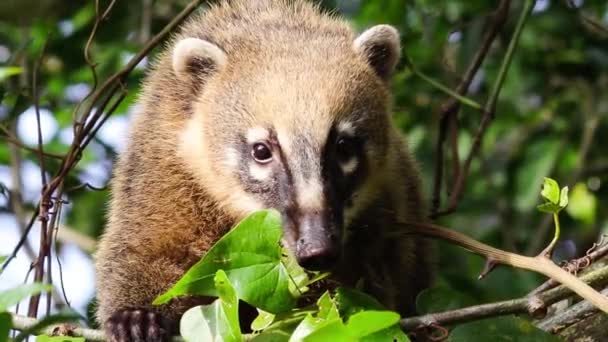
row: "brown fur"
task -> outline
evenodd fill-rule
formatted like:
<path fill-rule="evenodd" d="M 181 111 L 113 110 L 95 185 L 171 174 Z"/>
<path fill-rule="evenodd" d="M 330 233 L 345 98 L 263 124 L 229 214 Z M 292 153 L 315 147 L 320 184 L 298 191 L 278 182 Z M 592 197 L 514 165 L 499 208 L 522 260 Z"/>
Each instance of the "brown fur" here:
<path fill-rule="evenodd" d="M 377 134 L 377 144 L 373 146 L 378 157 L 373 162 L 366 187 L 361 190 L 360 214 L 353 219 L 359 229 L 351 234 L 344 262 L 334 276 L 352 285 L 362 277 L 367 288 L 389 306 L 404 312 L 412 312 L 416 293 L 428 284 L 430 276 L 428 260 L 429 247 L 423 242 L 401 237 L 388 236 L 383 232 L 398 229 L 391 223 L 400 220 L 423 220 L 425 212 L 422 203 L 418 172 L 399 134 L 386 118 L 390 106 L 387 86 L 353 50 L 352 43 L 355 37 L 348 25 L 342 20 L 320 13 L 316 7 L 303 1 L 247 1 L 241 0 L 212 7 L 201 16 L 190 21 L 168 45 L 156 62 L 145 81 L 127 148 L 119 159 L 112 187 L 113 192 L 108 225 L 97 254 L 99 321 L 104 322 L 117 310 L 132 307 L 150 307 L 152 300 L 172 285 L 194 263 L 239 219 L 248 213 L 232 205 L 239 186 L 235 180 L 226 176 L 221 151 L 207 151 L 200 141 L 192 141 L 194 151 L 206 150 L 198 166 L 180 151 L 180 139 L 195 111 L 204 119 L 205 141 L 223 145 L 228 130 L 238 131 L 255 124 L 271 123 L 286 130 L 325 131 L 337 119 L 325 113 L 350 113 L 356 110 L 366 112 L 369 102 L 384 111 L 370 110 L 365 119 L 369 129 Z M 219 46 L 229 56 L 226 68 L 216 75 L 201 75 L 194 84 L 177 78 L 171 65 L 172 45 L 186 37 L 202 38 Z M 175 320 L 189 307 L 201 301 L 186 297 L 158 309 L 169 319 Z M 320 149 L 325 137 L 306 142 Z M 315 120 L 301 111 L 305 107 Z M 296 143 L 285 148 L 298 149 Z M 271 79 L 266 75 L 283 75 Z"/>

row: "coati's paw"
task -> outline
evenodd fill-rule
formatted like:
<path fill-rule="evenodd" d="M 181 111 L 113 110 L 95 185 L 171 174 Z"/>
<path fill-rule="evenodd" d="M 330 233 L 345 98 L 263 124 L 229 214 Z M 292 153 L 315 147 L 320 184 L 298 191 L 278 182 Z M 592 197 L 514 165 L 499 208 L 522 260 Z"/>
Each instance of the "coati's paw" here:
<path fill-rule="evenodd" d="M 160 314 L 149 309 L 138 309 L 130 308 L 115 312 L 105 323 L 105 330 L 109 341 L 114 342 L 165 342 L 169 340 L 169 334 L 167 329 Z"/>

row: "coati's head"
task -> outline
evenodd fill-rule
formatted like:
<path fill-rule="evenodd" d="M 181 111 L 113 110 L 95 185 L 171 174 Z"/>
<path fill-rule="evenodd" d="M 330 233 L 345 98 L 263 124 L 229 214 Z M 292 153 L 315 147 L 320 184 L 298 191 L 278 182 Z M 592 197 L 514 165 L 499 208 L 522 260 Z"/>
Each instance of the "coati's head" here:
<path fill-rule="evenodd" d="M 311 269 L 329 269 L 339 260 L 348 227 L 386 183 L 385 173 L 392 149 L 388 81 L 400 56 L 399 33 L 389 25 L 375 26 L 355 38 L 345 24 L 341 24 L 332 32 L 270 31 L 267 37 L 259 36 L 240 40 L 234 37 L 229 43 L 195 38 L 182 38 L 173 47 L 173 71 L 180 81 L 192 85 L 192 114 L 180 138 L 180 153 L 199 182 L 220 205 L 237 219 L 259 209 L 274 208 L 282 213 L 284 224 L 283 242 L 294 254 L 303 267 Z"/>

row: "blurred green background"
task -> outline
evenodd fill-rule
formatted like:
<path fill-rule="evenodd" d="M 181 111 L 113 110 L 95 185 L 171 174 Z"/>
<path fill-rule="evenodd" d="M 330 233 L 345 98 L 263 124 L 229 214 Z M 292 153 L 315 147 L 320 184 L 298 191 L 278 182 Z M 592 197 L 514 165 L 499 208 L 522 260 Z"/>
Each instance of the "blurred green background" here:
<path fill-rule="evenodd" d="M 608 233 L 608 126 L 605 121 L 608 111 L 608 10 L 607 1 L 576 1 L 538 0 L 524 30 L 497 104 L 496 117 L 486 134 L 479 156 L 473 162 L 458 210 L 437 221 L 493 246 L 529 255 L 537 254 L 552 238 L 551 217 L 536 210 L 543 177 L 548 175 L 571 188 L 569 208 L 561 217 L 563 234 L 555 257 L 560 260 L 582 255 L 602 233 Z M 95 19 L 95 1 L 27 0 L 5 0 L 0 3 L 0 122 L 9 132 L 0 132 L 0 218 L 0 255 L 9 254 L 19 234 L 14 208 L 22 206 L 21 218 L 28 219 L 41 189 L 36 154 L 8 143 L 7 134 L 13 134 L 27 146 L 36 147 L 36 125 L 31 88 L 32 67 L 47 43 L 40 67 L 39 88 L 45 151 L 64 154 L 72 138 L 72 110 L 89 90 L 93 80 L 82 53 Z M 419 70 L 453 90 L 478 48 L 497 1 L 476 0 L 433 1 L 429 0 L 341 1 L 322 1 L 323 6 L 348 16 L 359 30 L 381 22 L 395 25 L 401 31 L 404 50 Z M 476 279 L 485 261 L 453 246 L 439 243 L 438 282 L 446 295 L 432 301 L 435 306 L 421 305 L 423 312 L 522 296 L 544 279 L 528 272 L 500 268 L 481 281 Z M 90 49 L 101 81 L 123 66 L 150 37 L 162 29 L 189 1 L 183 0 L 118 1 L 107 20 L 102 23 Z M 406 135 L 422 169 L 429 202 L 432 187 L 440 106 L 449 98 L 401 63 L 393 83 L 396 121 Z M 107 185 L 116 153 L 121 149 L 131 107 L 135 102 L 146 63 L 142 63 L 128 78 L 128 96 L 83 155 L 75 173 L 70 175 L 66 189 L 86 183 L 102 189 Z M 96 240 L 104 227 L 108 189 L 97 191 L 84 187 L 67 195 L 69 203 L 61 218 L 66 229 Z M 59 255 L 65 264 L 67 297 L 81 312 L 92 298 L 93 279 L 89 254 L 76 249 L 67 238 L 58 240 Z M 512 1 L 508 20 L 491 48 L 488 57 L 470 86 L 469 96 L 482 104 L 486 102 L 524 1 Z M 463 106 L 459 116 L 458 152 L 462 162 L 466 157 L 481 117 L 479 112 Z M 30 260 L 25 252 L 0 279 L 1 289 L 22 282 Z M 45 166 L 51 175 L 58 168 L 58 162 L 50 157 Z M 451 186 L 454 177 L 447 163 L 444 181 Z M 441 203 L 445 207 L 447 195 L 444 188 Z M 103 9 L 109 1 L 98 1 Z M 36 248 L 35 236 L 30 244 Z"/>

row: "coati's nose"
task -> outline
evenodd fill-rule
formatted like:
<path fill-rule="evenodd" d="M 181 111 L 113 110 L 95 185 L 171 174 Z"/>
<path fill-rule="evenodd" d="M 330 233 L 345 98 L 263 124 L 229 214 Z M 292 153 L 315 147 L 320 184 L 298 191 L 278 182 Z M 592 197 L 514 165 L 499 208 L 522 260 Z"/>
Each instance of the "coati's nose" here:
<path fill-rule="evenodd" d="M 300 221 L 300 237 L 297 242 L 295 255 L 300 266 L 309 270 L 328 270 L 336 263 L 339 257 L 339 246 L 337 234 L 333 232 L 336 230 L 334 225 L 321 214 L 304 215 Z"/>

